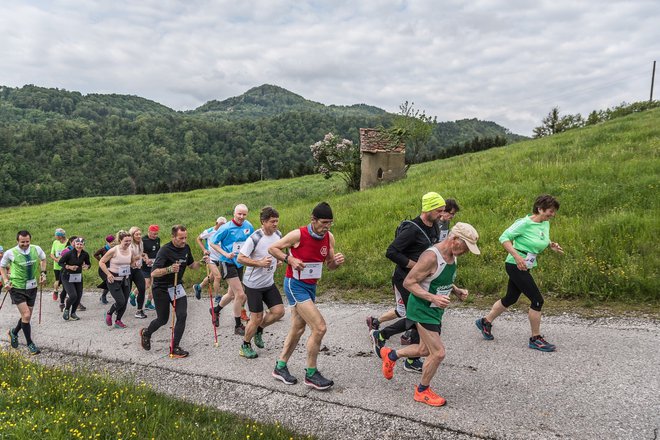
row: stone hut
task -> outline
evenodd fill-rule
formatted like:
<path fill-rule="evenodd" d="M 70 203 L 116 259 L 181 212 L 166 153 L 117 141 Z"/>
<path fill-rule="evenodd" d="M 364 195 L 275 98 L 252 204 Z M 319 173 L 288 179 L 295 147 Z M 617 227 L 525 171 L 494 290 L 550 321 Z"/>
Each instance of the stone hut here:
<path fill-rule="evenodd" d="M 405 143 L 401 142 L 395 144 L 384 134 L 378 129 L 366 128 L 360 128 L 360 143 L 361 173 L 360 190 L 362 190 L 405 177 L 406 170 L 405 163 Z"/>

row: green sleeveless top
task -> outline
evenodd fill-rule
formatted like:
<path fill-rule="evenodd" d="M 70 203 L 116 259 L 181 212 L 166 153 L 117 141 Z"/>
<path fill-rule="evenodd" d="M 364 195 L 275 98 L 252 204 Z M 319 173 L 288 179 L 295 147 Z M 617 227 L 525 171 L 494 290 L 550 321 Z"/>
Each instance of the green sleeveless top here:
<path fill-rule="evenodd" d="M 430 293 L 436 295 L 449 295 L 453 287 L 453 283 L 455 279 L 457 266 L 455 261 L 453 264 L 447 264 L 439 251 L 434 245 L 424 252 L 433 252 L 436 254 L 437 264 L 436 271 L 430 276 L 421 282 L 420 286 Z M 440 324 L 444 313 L 444 309 L 434 306 L 431 302 L 420 298 L 411 293 L 408 299 L 406 311 L 406 318 L 419 323 L 436 324 Z"/>
<path fill-rule="evenodd" d="M 18 247 L 11 248 L 8 252 L 12 252 L 13 256 L 13 260 L 10 265 L 10 280 L 13 287 L 20 289 L 26 289 L 26 284 L 32 280 L 37 281 L 39 276 L 39 253 L 34 245 L 30 245 L 29 252 L 27 255 L 22 253 Z"/>

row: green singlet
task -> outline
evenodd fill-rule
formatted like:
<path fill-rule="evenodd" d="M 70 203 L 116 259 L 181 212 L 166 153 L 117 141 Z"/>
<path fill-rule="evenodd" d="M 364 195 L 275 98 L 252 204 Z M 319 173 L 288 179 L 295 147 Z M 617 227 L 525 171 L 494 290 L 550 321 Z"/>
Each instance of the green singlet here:
<path fill-rule="evenodd" d="M 447 295 L 451 292 L 456 275 L 457 263 L 447 264 L 443 258 L 439 250 L 434 245 L 424 252 L 435 252 L 437 261 L 437 267 L 435 273 L 423 280 L 420 284 L 425 290 L 434 295 Z M 436 324 L 440 324 L 444 313 L 444 309 L 432 305 L 432 303 L 418 297 L 411 293 L 409 297 L 406 312 L 406 318 L 419 323 Z"/>

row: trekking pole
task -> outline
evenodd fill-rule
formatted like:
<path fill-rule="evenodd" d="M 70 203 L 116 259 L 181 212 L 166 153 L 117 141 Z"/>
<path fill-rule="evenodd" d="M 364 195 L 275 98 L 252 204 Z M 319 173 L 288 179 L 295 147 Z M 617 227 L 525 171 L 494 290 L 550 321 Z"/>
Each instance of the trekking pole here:
<path fill-rule="evenodd" d="M 43 283 L 40 287 L 39 307 L 39 318 L 38 322 L 39 326 L 41 324 L 42 310 L 42 299 L 43 287 Z"/>
<path fill-rule="evenodd" d="M 209 294 L 211 310 L 212 321 L 212 325 L 214 333 L 214 346 L 218 348 L 218 342 L 217 329 L 215 326 L 215 312 L 213 302 L 213 296 L 212 285 L 213 283 L 210 278 L 208 283 L 209 289 Z M 211 277 L 210 276 L 210 270 L 208 264 L 211 263 L 207 263 L 207 268 L 206 266 L 207 273 L 207 277 Z"/>
<path fill-rule="evenodd" d="M 176 306 L 176 297 L 177 295 L 176 288 L 178 281 L 178 272 L 175 272 L 174 277 L 174 289 L 173 302 L 172 325 L 170 347 L 170 357 L 172 357 L 174 349 L 174 328 L 175 324 Z"/>
<path fill-rule="evenodd" d="M 1 310 L 3 306 L 8 293 L 8 290 L 5 290 L 5 292 L 2 302 L 0 304 L 0 310 Z"/>

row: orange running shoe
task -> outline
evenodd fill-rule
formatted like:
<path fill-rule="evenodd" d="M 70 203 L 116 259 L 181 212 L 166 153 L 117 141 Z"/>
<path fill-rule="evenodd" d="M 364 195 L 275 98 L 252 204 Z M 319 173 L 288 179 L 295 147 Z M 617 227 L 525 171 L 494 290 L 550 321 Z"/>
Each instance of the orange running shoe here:
<path fill-rule="evenodd" d="M 241 311 L 241 320 L 245 322 L 248 322 L 249 320 L 249 318 L 247 314 L 245 309 L 243 308 Z"/>
<path fill-rule="evenodd" d="M 382 360 L 382 371 L 385 378 L 389 380 L 393 378 L 394 368 L 396 361 L 390 360 L 388 355 L 393 350 L 388 347 L 382 347 L 380 350 L 380 356 Z"/>
<path fill-rule="evenodd" d="M 436 394 L 432 391 L 430 387 L 423 392 L 419 392 L 417 386 L 415 386 L 414 399 L 415 401 L 427 404 L 428 405 L 437 407 L 442 406 L 446 404 L 446 399 Z"/>

